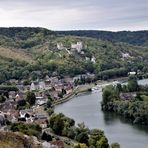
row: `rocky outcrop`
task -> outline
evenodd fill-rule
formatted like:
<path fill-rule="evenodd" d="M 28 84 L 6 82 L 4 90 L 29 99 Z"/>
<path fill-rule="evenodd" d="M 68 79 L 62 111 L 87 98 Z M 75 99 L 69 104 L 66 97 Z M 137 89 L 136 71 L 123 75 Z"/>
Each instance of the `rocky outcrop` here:
<path fill-rule="evenodd" d="M 42 143 L 41 143 L 35 138 L 25 135 L 21 134 L 21 133 L 5 132 L 0 131 L 0 147 L 3 148 L 42 148 Z"/>

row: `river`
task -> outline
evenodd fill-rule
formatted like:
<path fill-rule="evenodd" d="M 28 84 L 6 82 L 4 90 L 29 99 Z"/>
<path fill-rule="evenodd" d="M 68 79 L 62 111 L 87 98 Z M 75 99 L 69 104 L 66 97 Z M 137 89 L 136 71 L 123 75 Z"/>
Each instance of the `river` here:
<path fill-rule="evenodd" d="M 133 124 L 120 117 L 113 113 L 106 113 L 101 111 L 101 107 L 100 103 L 102 99 L 102 93 L 103 92 L 99 91 L 97 92 L 85 93 L 74 97 L 69 101 L 62 104 L 56 106 L 55 108 L 55 112 L 59 113 L 60 112 L 72 118 L 78 123 L 84 122 L 86 126 L 92 129 L 93 128 L 98 128 L 103 130 L 109 141 L 109 143 L 117 142 L 120 143 L 121 148 L 148 148 L 148 126 L 133 125 Z M 144 79 L 146 80 L 141 80 L 140 79 L 139 84 L 148 84 L 148 79 Z"/>

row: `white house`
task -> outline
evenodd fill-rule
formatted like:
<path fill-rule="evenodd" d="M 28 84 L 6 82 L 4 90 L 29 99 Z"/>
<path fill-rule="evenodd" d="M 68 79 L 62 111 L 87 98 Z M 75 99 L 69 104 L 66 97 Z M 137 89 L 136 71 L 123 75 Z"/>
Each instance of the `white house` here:
<path fill-rule="evenodd" d="M 26 121 L 33 122 L 34 120 L 35 112 L 34 114 L 33 109 L 27 109 L 23 110 L 20 110 L 19 114 L 20 116 L 20 118 L 25 118 Z"/>

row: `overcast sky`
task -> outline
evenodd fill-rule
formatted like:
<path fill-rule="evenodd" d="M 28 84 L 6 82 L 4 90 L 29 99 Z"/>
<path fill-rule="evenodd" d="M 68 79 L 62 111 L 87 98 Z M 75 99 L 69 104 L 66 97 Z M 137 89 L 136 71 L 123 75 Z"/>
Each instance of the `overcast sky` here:
<path fill-rule="evenodd" d="M 82 30 L 86 29 L 97 30 L 110 30 L 114 31 L 121 30 L 148 30 L 148 0 L 0 0 L 0 27 L 25 26 L 39 27 L 43 27 L 54 30 L 78 30 L 78 29 Z"/>

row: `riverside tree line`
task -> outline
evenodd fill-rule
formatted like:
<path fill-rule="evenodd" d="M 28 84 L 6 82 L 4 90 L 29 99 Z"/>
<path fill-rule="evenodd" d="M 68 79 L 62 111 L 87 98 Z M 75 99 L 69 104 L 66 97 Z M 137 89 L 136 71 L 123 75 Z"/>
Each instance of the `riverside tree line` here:
<path fill-rule="evenodd" d="M 142 86 L 138 85 L 136 76 L 130 76 L 128 80 L 128 84 L 126 85 L 117 84 L 116 86 L 110 85 L 104 88 L 103 93 L 102 110 L 106 111 L 110 111 L 115 112 L 120 115 L 131 120 L 134 123 L 140 124 L 144 124 L 148 125 L 148 85 Z M 132 94 L 136 94 L 126 99 L 121 97 L 121 94 L 125 94 L 127 95 Z"/>

